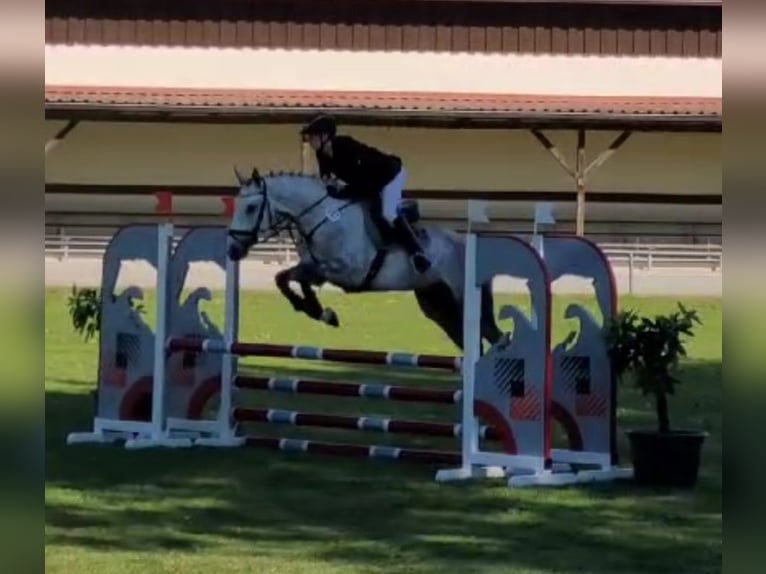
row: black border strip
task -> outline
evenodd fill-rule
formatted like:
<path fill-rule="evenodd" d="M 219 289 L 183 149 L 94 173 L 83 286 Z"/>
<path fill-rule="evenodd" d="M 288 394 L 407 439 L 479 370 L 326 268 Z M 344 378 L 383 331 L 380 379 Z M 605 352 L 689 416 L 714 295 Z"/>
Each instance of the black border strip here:
<path fill-rule="evenodd" d="M 181 197 L 213 197 L 232 196 L 236 194 L 236 186 L 147 185 L 90 184 L 46 183 L 45 193 L 53 195 L 66 194 L 87 194 L 99 196 L 111 195 L 118 196 L 130 195 L 151 196 L 158 192 L 171 192 Z M 544 201 L 549 202 L 576 202 L 576 191 L 498 191 L 476 190 L 410 190 L 404 191 L 404 197 L 421 200 L 453 200 L 457 201 L 474 200 L 526 202 Z M 723 205 L 722 195 L 697 194 L 672 194 L 616 191 L 614 192 L 586 192 L 586 201 L 590 203 L 680 205 Z"/>

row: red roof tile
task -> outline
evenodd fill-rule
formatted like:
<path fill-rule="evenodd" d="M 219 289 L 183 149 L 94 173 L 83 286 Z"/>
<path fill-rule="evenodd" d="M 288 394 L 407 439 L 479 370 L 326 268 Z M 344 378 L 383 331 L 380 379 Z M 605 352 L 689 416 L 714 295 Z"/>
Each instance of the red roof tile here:
<path fill-rule="evenodd" d="M 46 103 L 74 103 L 131 105 L 173 107 L 298 108 L 374 109 L 404 111 L 438 111 L 537 112 L 560 113 L 656 114 L 721 115 L 722 100 L 717 98 L 680 98 L 545 96 L 528 95 L 415 92 L 370 92 L 251 90 L 216 90 L 148 88 L 115 88 L 56 86 L 48 86 L 45 91 Z"/>
<path fill-rule="evenodd" d="M 672 123 L 695 122 L 718 125 L 722 120 L 722 98 L 606 97 L 410 92 L 247 90 L 222 90 L 154 88 L 45 86 L 46 109 L 49 117 L 63 117 L 73 111 L 118 113 L 124 115 L 169 115 L 200 114 L 243 119 L 261 114 L 276 118 L 321 109 L 342 115 L 429 121 L 440 119 L 558 121 L 576 122 L 580 120 L 614 123 L 623 121 Z"/>

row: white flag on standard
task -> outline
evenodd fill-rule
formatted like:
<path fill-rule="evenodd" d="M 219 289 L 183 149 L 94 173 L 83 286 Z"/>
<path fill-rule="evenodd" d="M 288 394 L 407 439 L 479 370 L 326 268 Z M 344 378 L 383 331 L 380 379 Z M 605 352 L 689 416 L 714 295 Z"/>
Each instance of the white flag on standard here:
<path fill-rule="evenodd" d="M 487 214 L 489 203 L 487 200 L 468 200 L 468 218 L 469 222 L 478 223 L 489 223 L 489 218 Z"/>
<path fill-rule="evenodd" d="M 534 216 L 535 224 L 555 224 L 556 222 L 553 213 L 553 203 L 549 202 L 539 202 L 535 204 L 535 211 Z"/>

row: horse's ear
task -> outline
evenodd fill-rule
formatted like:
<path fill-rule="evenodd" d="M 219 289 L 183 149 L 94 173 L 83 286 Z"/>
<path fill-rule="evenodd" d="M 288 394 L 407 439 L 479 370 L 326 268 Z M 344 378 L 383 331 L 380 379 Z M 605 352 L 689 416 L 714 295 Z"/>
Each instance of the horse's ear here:
<path fill-rule="evenodd" d="M 251 177 L 253 182 L 258 182 L 262 179 L 257 167 L 254 167 L 252 173 Z"/>

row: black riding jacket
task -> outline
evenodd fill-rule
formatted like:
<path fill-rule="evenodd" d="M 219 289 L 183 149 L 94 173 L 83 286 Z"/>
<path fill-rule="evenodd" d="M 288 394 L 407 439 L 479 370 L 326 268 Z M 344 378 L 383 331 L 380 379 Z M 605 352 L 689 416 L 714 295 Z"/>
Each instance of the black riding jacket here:
<path fill-rule="evenodd" d="M 402 162 L 399 157 L 382 152 L 375 148 L 362 143 L 349 136 L 335 136 L 332 140 L 332 158 L 320 150 L 316 152 L 320 175 L 324 177 L 333 176 L 345 182 L 346 186 L 340 191 L 333 191 L 332 196 L 348 199 L 355 199 L 372 198 L 379 194 L 383 189 L 401 170 Z"/>

